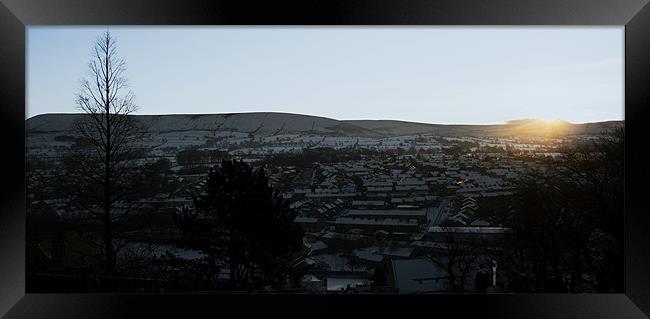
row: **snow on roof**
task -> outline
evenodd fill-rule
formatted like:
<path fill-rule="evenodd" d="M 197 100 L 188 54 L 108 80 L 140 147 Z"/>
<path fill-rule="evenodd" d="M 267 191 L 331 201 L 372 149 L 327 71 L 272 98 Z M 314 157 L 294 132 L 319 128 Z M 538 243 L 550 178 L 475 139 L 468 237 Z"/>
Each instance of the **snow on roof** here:
<path fill-rule="evenodd" d="M 379 247 L 379 249 L 378 253 L 389 256 L 406 257 L 410 256 L 412 253 L 414 249 L 410 247 Z"/>
<path fill-rule="evenodd" d="M 353 216 L 417 216 L 426 216 L 426 209 L 412 210 L 388 209 L 386 210 L 382 209 L 362 210 L 351 209 L 347 211 L 348 215 Z"/>
<path fill-rule="evenodd" d="M 514 194 L 513 192 L 507 191 L 502 191 L 500 192 L 480 192 L 481 196 L 487 197 L 498 196 L 509 196 Z"/>
<path fill-rule="evenodd" d="M 457 220 L 460 219 L 469 219 L 469 216 L 466 214 L 464 214 L 464 211 L 460 211 L 462 212 L 457 212 L 449 217 L 449 219 Z"/>
<path fill-rule="evenodd" d="M 448 280 L 445 275 L 445 271 L 436 264 L 428 260 L 422 259 L 400 259 L 391 261 L 393 270 L 393 274 L 396 287 L 399 293 L 437 292 L 446 290 L 448 285 Z"/>
<path fill-rule="evenodd" d="M 310 257 L 315 261 L 327 267 L 329 271 L 350 272 L 363 272 L 368 271 L 366 267 L 359 265 L 354 265 L 350 263 L 350 258 L 346 256 L 339 254 L 323 254 Z"/>
<path fill-rule="evenodd" d="M 389 247 L 372 246 L 353 250 L 354 255 L 360 258 L 372 261 L 378 262 L 382 260 L 384 256 L 409 257 L 412 253 L 414 249 L 410 247 Z"/>
<path fill-rule="evenodd" d="M 383 255 L 377 254 L 375 253 L 376 251 L 372 249 L 376 247 L 369 247 L 367 248 L 360 249 L 356 249 L 352 252 L 356 257 L 373 262 L 379 262 L 383 259 Z"/>
<path fill-rule="evenodd" d="M 479 219 L 478 219 L 474 221 L 469 225 L 474 226 L 489 226 L 490 224 L 489 222 Z"/>
<path fill-rule="evenodd" d="M 357 240 L 362 238 L 366 236 L 358 234 L 347 234 L 339 233 L 328 231 L 321 236 L 321 238 L 328 239 L 349 240 Z"/>
<path fill-rule="evenodd" d="M 311 266 L 311 265 L 315 265 L 316 263 L 317 262 L 313 259 L 309 257 L 307 257 L 300 261 L 300 263 L 304 263 Z"/>
<path fill-rule="evenodd" d="M 396 192 L 397 191 L 412 190 L 428 190 L 428 186 L 424 185 L 415 185 L 401 186 L 399 185 L 395 187 Z"/>
<path fill-rule="evenodd" d="M 348 285 L 352 288 L 363 287 L 367 287 L 370 285 L 370 281 L 368 279 L 357 277 L 327 277 L 327 291 L 344 291 Z"/>
<path fill-rule="evenodd" d="M 425 181 L 418 178 L 406 177 L 397 182 L 397 185 L 424 185 L 425 183 Z"/>
<path fill-rule="evenodd" d="M 369 205 L 378 206 L 382 206 L 386 203 L 382 200 L 353 200 L 352 203 L 353 206 L 371 206 Z"/>
<path fill-rule="evenodd" d="M 302 282 L 321 282 L 322 280 L 313 275 L 309 274 L 308 275 L 304 275 L 301 279 Z"/>
<path fill-rule="evenodd" d="M 310 249 L 312 252 L 320 250 L 327 248 L 328 248 L 328 245 L 321 241 L 316 241 L 310 245 Z"/>
<path fill-rule="evenodd" d="M 414 241 L 409 245 L 417 247 L 440 248 L 447 248 L 449 244 L 445 243 L 429 241 Z"/>
<path fill-rule="evenodd" d="M 375 219 L 357 218 L 343 217 L 339 217 L 330 223 L 336 224 L 355 225 L 368 225 L 391 226 L 419 226 L 418 222 L 414 220 L 404 221 L 405 220 L 387 218 L 383 219 Z"/>
<path fill-rule="evenodd" d="M 511 229 L 506 227 L 476 227 L 472 226 L 468 227 L 447 227 L 433 226 L 429 228 L 428 232 L 433 233 L 451 232 L 464 233 L 473 233 L 492 234 L 507 233 L 511 231 Z"/>
<path fill-rule="evenodd" d="M 299 223 L 317 223 L 318 221 L 318 219 L 314 217 L 301 216 L 297 216 L 294 220 L 294 222 Z"/>

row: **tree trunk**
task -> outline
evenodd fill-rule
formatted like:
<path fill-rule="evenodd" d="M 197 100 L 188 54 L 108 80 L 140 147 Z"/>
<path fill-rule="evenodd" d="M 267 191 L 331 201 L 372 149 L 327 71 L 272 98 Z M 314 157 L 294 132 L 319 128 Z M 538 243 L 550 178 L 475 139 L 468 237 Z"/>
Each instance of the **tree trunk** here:
<path fill-rule="evenodd" d="M 110 99 L 109 61 L 108 52 L 105 61 L 105 85 L 106 99 L 105 103 L 106 121 L 106 137 L 105 158 L 104 167 L 105 171 L 104 186 L 104 226 L 105 236 L 104 240 L 106 259 L 106 271 L 108 275 L 112 275 L 114 273 L 115 259 L 112 241 L 111 198 L 111 136 Z M 109 40 L 107 37 L 107 48 L 109 44 Z"/>

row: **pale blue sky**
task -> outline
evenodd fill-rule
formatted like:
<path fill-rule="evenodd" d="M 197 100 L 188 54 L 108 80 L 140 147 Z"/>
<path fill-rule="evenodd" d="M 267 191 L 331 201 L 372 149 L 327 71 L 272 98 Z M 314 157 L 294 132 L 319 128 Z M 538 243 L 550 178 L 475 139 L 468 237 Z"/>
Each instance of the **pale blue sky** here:
<path fill-rule="evenodd" d="M 490 124 L 525 118 L 558 118 L 574 122 L 586 122 L 623 119 L 623 62 L 624 52 L 624 27 L 109 27 L 118 42 L 119 53 L 126 59 L 126 73 L 139 106 L 137 114 L 218 113 L 265 111 L 299 113 L 342 119 L 393 119 L 433 123 Z M 73 102 L 80 78 L 85 77 L 93 41 L 106 27 L 29 27 L 27 46 L 27 101 L 26 118 L 43 113 L 78 113 Z"/>

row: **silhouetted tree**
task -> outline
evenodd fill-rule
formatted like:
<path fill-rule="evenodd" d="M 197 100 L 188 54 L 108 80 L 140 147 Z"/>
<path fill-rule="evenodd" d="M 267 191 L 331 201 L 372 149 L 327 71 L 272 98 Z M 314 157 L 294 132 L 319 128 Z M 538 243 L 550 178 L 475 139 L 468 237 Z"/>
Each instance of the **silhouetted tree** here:
<path fill-rule="evenodd" d="M 563 154 L 548 171 L 529 171 L 517 181 L 510 219 L 506 223 L 513 228 L 515 238 L 508 249 L 512 263 L 507 263 L 518 268 L 512 271 L 515 281 L 524 282 L 528 281 L 532 286 L 526 289 L 550 292 L 557 291 L 581 292 L 587 290 L 593 290 L 605 292 L 622 291 L 623 259 L 623 157 L 624 135 L 622 129 L 608 133 L 595 141 L 577 143 L 563 150 Z"/>
<path fill-rule="evenodd" d="M 103 227 L 101 237 L 104 252 L 105 272 L 109 274 L 115 273 L 116 257 L 116 248 L 114 244 L 114 232 L 113 225 L 115 217 L 113 213 L 115 203 L 126 198 L 130 194 L 127 185 L 132 177 L 130 165 L 138 150 L 134 144 L 141 136 L 137 126 L 130 114 L 136 110 L 133 93 L 128 88 L 127 81 L 124 75 L 126 62 L 118 56 L 116 42 L 110 33 L 107 31 L 96 40 L 92 53 L 92 58 L 88 65 L 89 69 L 88 78 L 82 79 L 81 86 L 75 100 L 78 108 L 85 113 L 74 125 L 86 144 L 85 152 L 76 155 L 67 172 L 73 176 L 79 192 L 76 197 L 82 206 L 99 219 Z"/>
<path fill-rule="evenodd" d="M 444 270 L 445 274 L 449 280 L 448 290 L 452 292 L 460 292 L 464 291 L 468 279 L 472 279 L 471 272 L 475 267 L 480 256 L 483 251 L 478 235 L 473 235 L 476 237 L 463 237 L 455 227 L 442 226 L 443 236 L 438 243 L 438 247 L 425 251 L 423 256 L 440 268 Z"/>
<path fill-rule="evenodd" d="M 303 233 L 299 226 L 292 221 L 296 215 L 295 211 L 289 207 L 289 202 L 271 188 L 263 169 L 253 169 L 242 161 L 232 161 L 224 160 L 221 165 L 210 170 L 205 191 L 194 199 L 194 209 L 188 210 L 178 216 L 177 222 L 183 230 L 186 244 L 204 251 L 214 263 L 229 269 L 229 280 L 234 290 L 257 288 L 268 285 L 280 286 L 291 271 L 293 256 L 301 247 Z"/>

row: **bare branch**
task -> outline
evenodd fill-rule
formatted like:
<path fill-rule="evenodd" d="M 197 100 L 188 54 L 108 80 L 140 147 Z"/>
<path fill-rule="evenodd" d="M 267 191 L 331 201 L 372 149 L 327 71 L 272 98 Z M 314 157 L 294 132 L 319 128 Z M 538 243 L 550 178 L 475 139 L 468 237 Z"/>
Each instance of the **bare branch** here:
<path fill-rule="evenodd" d="M 133 93 L 128 88 L 128 82 L 124 75 L 126 65 L 125 60 L 119 57 L 116 42 L 108 30 L 95 41 L 91 56 L 91 60 L 88 64 L 89 76 L 81 81 L 80 89 L 74 99 L 79 110 L 86 114 L 75 123 L 75 128 L 88 144 L 89 148 L 83 155 L 88 158 L 75 163 L 80 167 L 73 173 L 83 175 L 83 179 L 95 184 L 96 188 L 90 187 L 92 191 L 103 194 L 97 205 L 103 208 L 102 214 L 94 215 L 103 223 L 104 231 L 99 235 L 103 238 L 107 263 L 107 272 L 112 272 L 115 266 L 115 255 L 113 239 L 115 231 L 113 226 L 114 218 L 112 213 L 121 189 L 125 189 L 124 184 L 129 182 L 129 178 L 124 176 L 126 167 L 124 163 L 128 162 L 135 153 L 134 136 L 137 128 L 129 115 L 136 110 Z M 89 190 L 85 190 L 83 196 L 90 196 Z M 93 205 L 83 204 L 90 210 Z"/>

